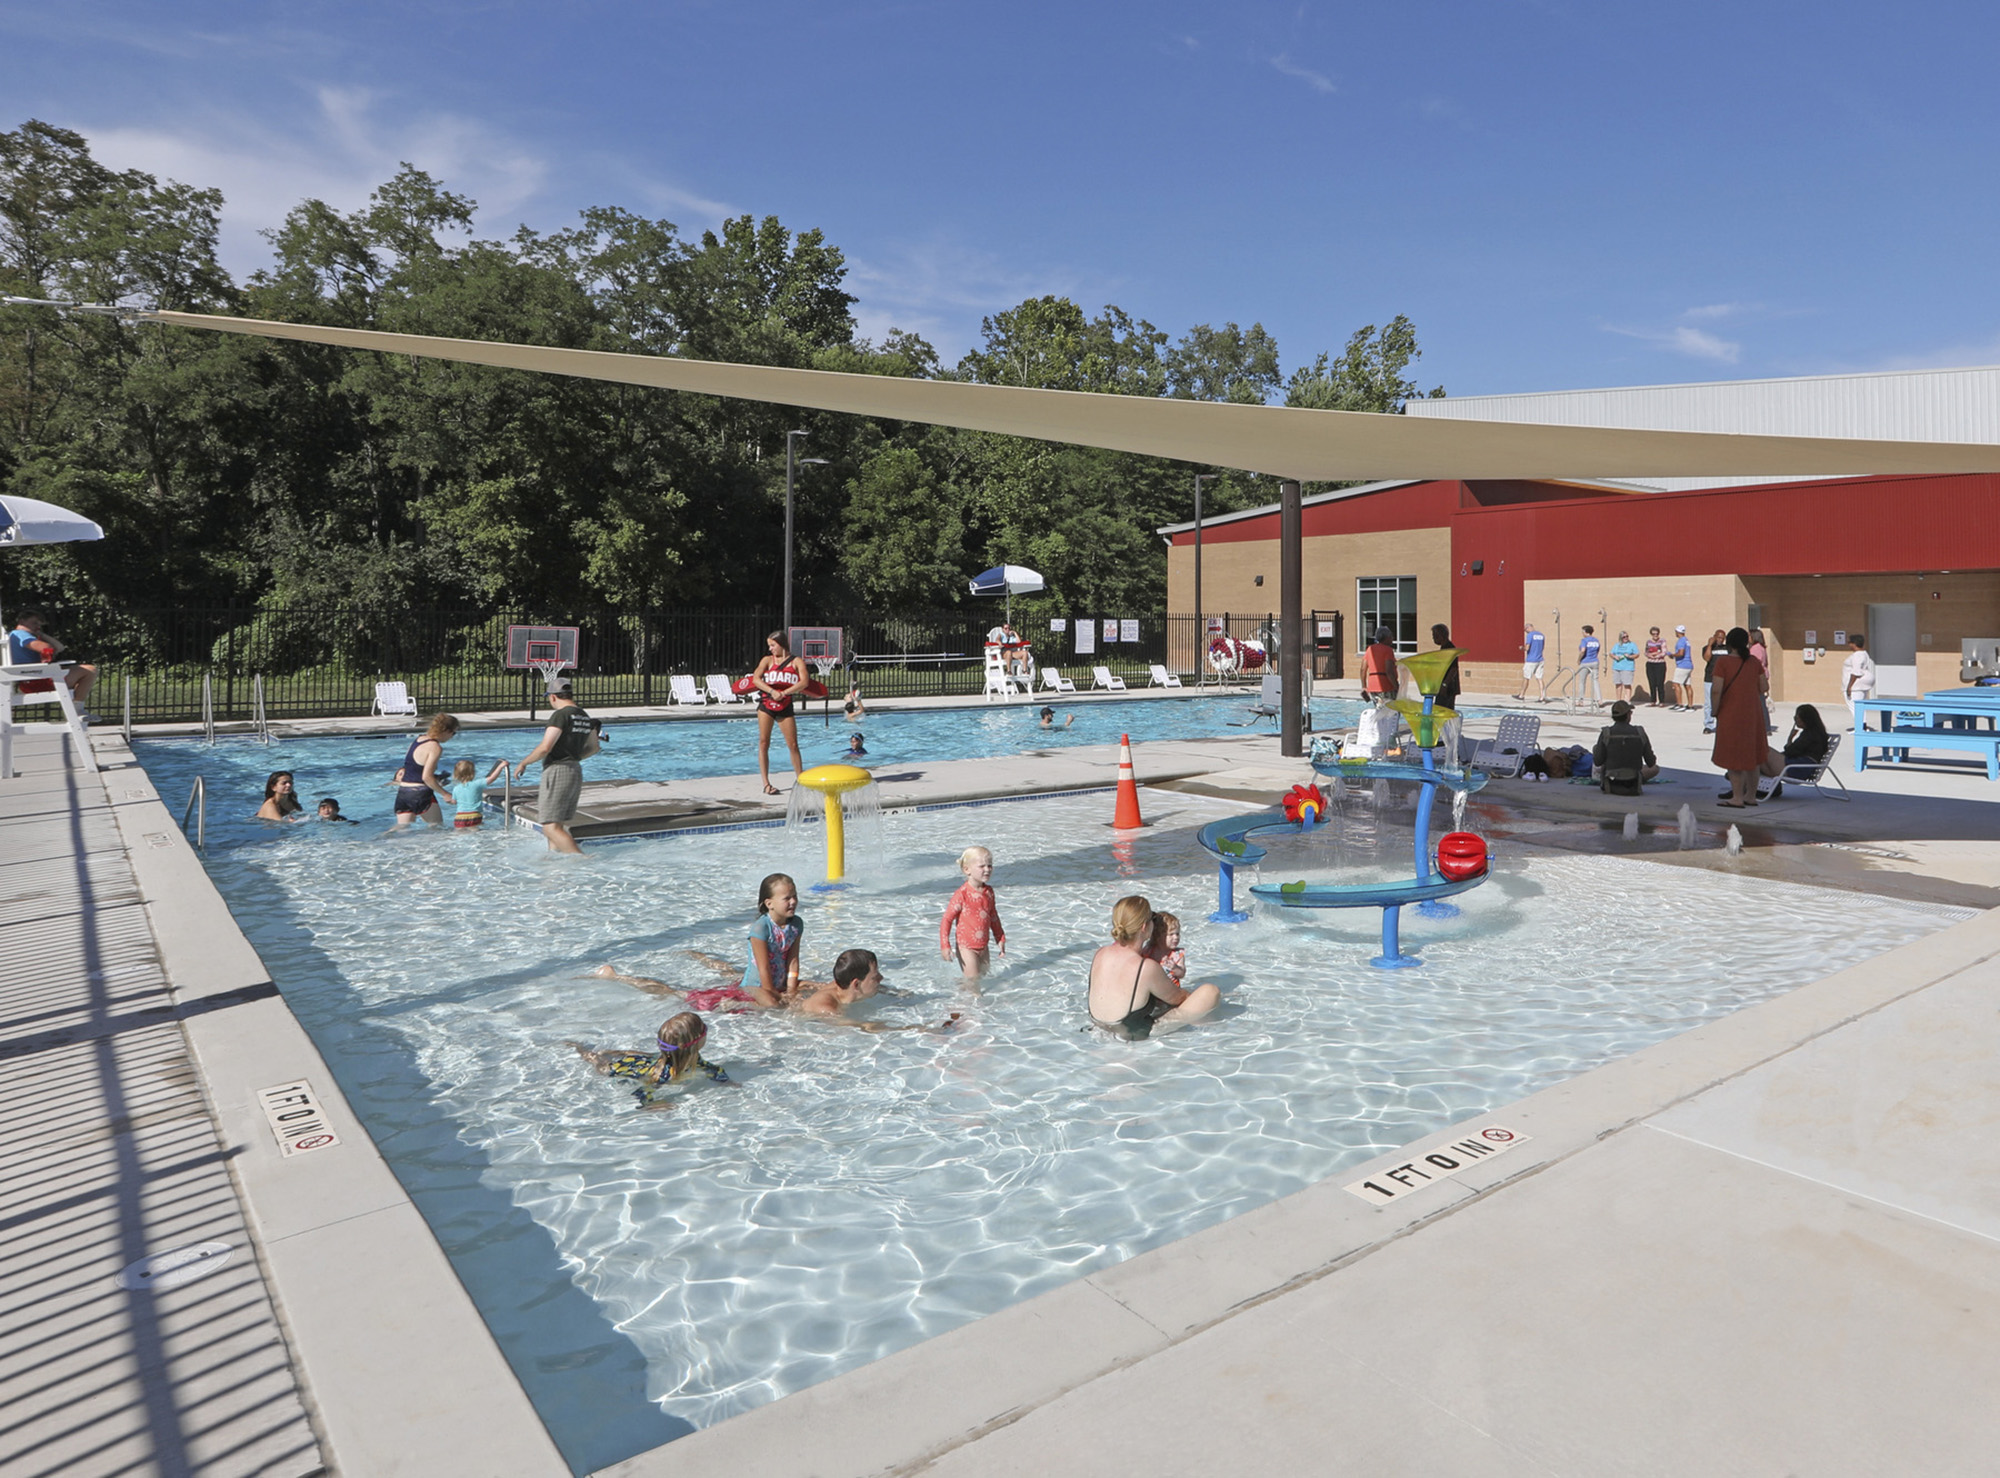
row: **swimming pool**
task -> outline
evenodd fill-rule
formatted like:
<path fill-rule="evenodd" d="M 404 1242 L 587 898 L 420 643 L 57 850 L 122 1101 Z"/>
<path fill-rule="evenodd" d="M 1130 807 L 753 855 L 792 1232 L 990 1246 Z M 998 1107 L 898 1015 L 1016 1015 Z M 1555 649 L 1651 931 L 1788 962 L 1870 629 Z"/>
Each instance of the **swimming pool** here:
<path fill-rule="evenodd" d="M 1033 749 L 1112 743 L 1128 731 L 1135 742 L 1254 733 L 1229 727 L 1246 719 L 1252 699 L 1241 696 L 1073 703 L 1057 708 L 1057 723 L 1074 714 L 1074 725 L 1043 730 L 1036 724 L 1040 703 L 872 714 L 859 726 L 845 723 L 836 705 L 830 724 L 816 713 L 798 723 L 802 753 L 808 765 L 846 759 L 849 735 L 859 728 L 871 752 L 861 763 L 870 767 L 1014 754 Z M 207 776 L 212 828 L 231 814 L 226 797 L 247 797 L 246 812 L 255 812 L 267 771 L 292 768 L 307 804 L 326 794 L 337 796 L 350 817 L 386 820 L 391 816 L 394 792 L 383 783 L 404 756 L 410 733 L 278 739 L 268 746 L 246 737 L 224 737 L 211 746 L 189 739 L 138 739 L 134 749 L 167 788 L 184 797 L 195 773 Z M 747 713 L 729 718 L 611 722 L 606 750 L 585 764 L 586 779 L 676 780 L 756 772 L 755 725 Z M 496 759 L 524 757 L 538 740 L 541 728 L 467 730 L 447 746 L 447 758 L 474 758 L 482 777 Z M 1320 727 L 1353 727 L 1362 705 L 1350 700 L 1319 699 L 1314 712 Z M 780 784 L 790 784 L 783 738 L 774 735 L 772 765 Z"/>
<path fill-rule="evenodd" d="M 690 985 L 710 983 L 691 948 L 739 958 L 760 875 L 777 867 L 811 877 L 820 838 L 763 829 L 635 840 L 565 861 L 527 830 L 379 837 L 373 828 L 298 826 L 227 835 L 207 861 L 233 910 L 442 1244 L 567 1458 L 583 1472 L 851 1368 L 1329 1176 L 1360 1160 L 1965 917 L 1966 912 L 1600 857 L 1508 857 L 1455 921 L 1410 920 L 1404 937 L 1428 968 L 1391 974 L 1373 970 L 1374 913 L 1208 925 L 1213 875 L 1192 834 L 1224 804 L 1156 791 L 1144 833 L 1112 834 L 1101 795 L 906 813 L 885 818 L 883 855 L 855 858 L 856 890 L 804 906 L 809 974 L 855 943 L 879 952 L 891 987 L 871 1013 L 887 1021 L 966 1016 L 953 1034 L 867 1034 L 781 1015 L 712 1016 L 708 1051 L 740 1084 L 695 1088 L 673 1114 L 645 1114 L 562 1045 L 566 1039 L 639 1048 L 676 1005 L 583 973 L 600 962 Z M 1137 890 L 1182 916 L 1195 975 L 1223 985 L 1227 1003 L 1210 1022 L 1151 1043 L 1116 1043 L 1082 1026 L 1082 974 L 1113 900 Z M 963 846 L 992 846 L 1011 959 L 971 1002 L 937 956 L 936 921 Z M 1408 833 L 1356 800 L 1348 840 L 1400 851 Z M 1723 912 L 1737 923 L 1727 975 L 1689 941 Z M 1283 860 L 1306 871 L 1338 861 L 1324 852 Z"/>

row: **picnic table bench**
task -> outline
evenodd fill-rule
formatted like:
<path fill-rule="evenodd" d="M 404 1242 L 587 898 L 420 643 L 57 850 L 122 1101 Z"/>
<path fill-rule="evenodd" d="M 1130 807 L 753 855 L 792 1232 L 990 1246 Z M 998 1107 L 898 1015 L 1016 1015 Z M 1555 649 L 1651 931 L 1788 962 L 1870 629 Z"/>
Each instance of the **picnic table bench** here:
<path fill-rule="evenodd" d="M 1869 750 L 1885 750 L 1891 763 L 1903 763 L 1911 749 L 1968 751 L 1984 756 L 1988 779 L 2000 782 L 2000 693 L 1978 689 L 1943 690 L 1913 697 L 1891 696 L 1855 700 L 1857 727 L 1854 741 L 1855 773 L 1866 771 Z M 1865 727 L 1870 714 L 1882 713 L 1885 727 L 1878 731 Z"/>

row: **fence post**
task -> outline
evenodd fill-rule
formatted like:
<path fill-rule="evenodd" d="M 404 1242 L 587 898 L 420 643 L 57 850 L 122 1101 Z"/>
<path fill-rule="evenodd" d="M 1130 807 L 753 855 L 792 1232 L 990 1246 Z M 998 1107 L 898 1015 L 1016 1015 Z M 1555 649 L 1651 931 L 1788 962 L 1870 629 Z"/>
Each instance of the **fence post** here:
<path fill-rule="evenodd" d="M 226 635 L 225 662 L 225 684 L 224 709 L 225 715 L 233 713 L 233 689 L 236 661 L 235 649 L 236 625 L 234 618 L 236 607 L 233 599 L 229 606 L 227 618 L 229 623 Z"/>
<path fill-rule="evenodd" d="M 637 656 L 641 682 L 641 697 L 643 706 L 652 706 L 652 674 L 649 657 L 650 648 L 649 633 L 649 624 L 646 613 L 641 612 L 638 618 L 639 644 Z"/>
<path fill-rule="evenodd" d="M 130 674 L 123 674 L 123 738 L 129 749 L 132 739 L 132 682 Z"/>

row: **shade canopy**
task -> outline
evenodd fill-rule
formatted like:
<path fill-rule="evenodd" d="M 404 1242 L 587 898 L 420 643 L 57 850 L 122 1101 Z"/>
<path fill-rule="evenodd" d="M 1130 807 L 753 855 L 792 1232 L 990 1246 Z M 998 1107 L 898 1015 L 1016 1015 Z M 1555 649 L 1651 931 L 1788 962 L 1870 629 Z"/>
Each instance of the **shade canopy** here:
<path fill-rule="evenodd" d="M 981 572 L 970 581 L 970 591 L 974 596 L 1042 592 L 1045 588 L 1043 577 L 1037 572 L 1021 566 L 1004 565 Z"/>
<path fill-rule="evenodd" d="M 25 497 L 0 495 L 0 546 L 47 544 L 98 540 L 103 538 L 103 530 L 96 523 L 69 509 Z"/>
<path fill-rule="evenodd" d="M 1404 479 L 1558 479 L 1670 476 L 1732 477 L 2000 473 L 2000 445 L 1731 434 L 1459 420 L 1078 392 L 726 363 L 412 335 L 166 311 L 134 310 L 128 316 L 172 325 L 594 379 L 776 404 L 1024 436 L 1306 480 L 1361 481 Z"/>

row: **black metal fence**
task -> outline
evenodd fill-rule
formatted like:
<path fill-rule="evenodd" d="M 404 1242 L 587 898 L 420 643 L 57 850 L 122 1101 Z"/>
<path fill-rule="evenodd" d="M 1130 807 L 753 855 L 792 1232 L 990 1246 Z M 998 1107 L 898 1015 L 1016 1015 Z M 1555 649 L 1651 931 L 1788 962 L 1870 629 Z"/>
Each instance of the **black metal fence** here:
<path fill-rule="evenodd" d="M 216 608 L 72 615 L 57 632 L 70 658 L 97 663 L 102 677 L 90 705 L 106 720 L 120 716 L 129 679 L 133 722 L 184 722 L 202 719 L 205 693 L 215 722 L 250 720 L 259 689 L 268 720 L 366 715 L 374 705 L 378 682 L 402 681 L 422 712 L 529 710 L 541 692 L 537 675 L 504 668 L 506 627 L 516 624 L 574 626 L 580 631 L 575 690 L 587 708 L 611 708 L 667 704 L 674 675 L 736 677 L 752 669 L 778 619 L 774 613 L 412 610 L 392 616 L 338 608 Z M 983 689 L 983 643 L 1001 616 L 998 604 L 912 617 L 824 614 L 799 623 L 843 628 L 846 658 L 828 685 L 856 680 L 867 698 L 976 695 Z M 1037 671 L 1050 666 L 1087 691 L 1099 666 L 1134 686 L 1146 686 L 1155 663 L 1185 679 L 1198 674 L 1207 643 L 1193 615 L 1016 619 Z M 1255 638 L 1276 627 L 1271 613 L 1231 614 L 1208 620 L 1237 638 Z"/>

